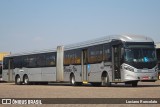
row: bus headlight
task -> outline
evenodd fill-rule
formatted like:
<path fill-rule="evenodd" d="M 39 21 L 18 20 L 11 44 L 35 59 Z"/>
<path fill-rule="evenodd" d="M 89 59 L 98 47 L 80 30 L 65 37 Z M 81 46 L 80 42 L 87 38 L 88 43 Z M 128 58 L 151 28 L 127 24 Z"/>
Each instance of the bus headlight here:
<path fill-rule="evenodd" d="M 134 72 L 134 68 L 128 66 L 124 66 L 124 69 L 127 70 Z"/>

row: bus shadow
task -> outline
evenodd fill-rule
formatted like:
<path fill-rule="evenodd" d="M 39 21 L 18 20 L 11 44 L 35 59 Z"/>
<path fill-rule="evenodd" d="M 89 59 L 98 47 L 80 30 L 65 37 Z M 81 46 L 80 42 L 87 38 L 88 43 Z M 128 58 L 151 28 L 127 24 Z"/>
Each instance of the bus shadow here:
<path fill-rule="evenodd" d="M 101 86 L 94 86 L 91 84 L 85 84 L 78 86 L 73 86 L 69 83 L 54 83 L 42 84 L 38 83 L 40 84 L 29 84 L 29 86 L 54 86 L 54 87 L 58 86 L 62 86 L 77 87 L 94 87 L 92 88 L 97 87 L 103 87 Z M 160 85 L 159 84 L 149 85 L 151 84 L 147 85 L 149 84 L 143 84 L 145 85 L 141 84 L 137 85 L 137 87 L 132 87 L 131 85 L 119 84 L 112 84 L 111 86 L 107 87 L 108 86 L 102 88 L 111 88 L 109 87 L 114 88 L 118 88 L 116 87 L 121 88 L 141 88 L 150 87 L 148 88 L 152 87 L 150 88 L 156 87 L 160 87 Z M 5 84 L 12 85 L 16 85 L 15 83 L 10 83 L 4 82 Z M 27 86 L 23 84 L 21 85 L 17 85 L 18 86 Z"/>
<path fill-rule="evenodd" d="M 102 88 L 111 88 L 109 87 L 114 88 L 118 88 L 116 87 L 121 88 L 139 88 L 152 87 L 150 88 L 156 87 L 160 87 L 160 85 L 139 85 L 136 87 L 132 87 L 131 85 L 119 84 L 121 85 L 117 84 L 112 84 L 111 86 L 107 87 L 108 86 Z M 94 87 L 92 88 L 97 87 L 103 87 L 101 86 L 94 86 L 91 84 L 86 84 L 78 86 L 72 86 L 72 85 L 68 83 L 69 84 L 65 84 L 61 83 L 63 84 L 59 83 L 52 83 L 54 84 L 49 84 L 45 86 L 63 86 L 76 87 L 85 87 L 83 88 L 88 87 Z"/>
<path fill-rule="evenodd" d="M 114 88 L 118 88 L 116 87 L 121 88 L 146 88 L 146 87 L 150 88 L 151 86 L 151 88 L 156 87 L 160 87 L 160 85 L 137 85 L 136 87 L 132 87 L 132 85 L 116 85 L 118 84 L 110 86 L 110 87 Z"/>

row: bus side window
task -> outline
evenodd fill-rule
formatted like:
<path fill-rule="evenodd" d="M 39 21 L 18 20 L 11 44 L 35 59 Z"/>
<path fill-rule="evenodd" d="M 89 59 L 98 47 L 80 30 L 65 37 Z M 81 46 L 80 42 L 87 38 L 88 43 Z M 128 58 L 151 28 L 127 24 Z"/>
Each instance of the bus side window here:
<path fill-rule="evenodd" d="M 46 59 L 44 54 L 40 54 L 38 55 L 37 56 L 37 66 L 40 67 L 44 67 L 46 64 L 45 65 Z"/>
<path fill-rule="evenodd" d="M 34 55 L 32 55 L 28 57 L 28 67 L 32 67 L 30 68 L 35 67 L 37 66 L 36 61 L 36 56 Z"/>
<path fill-rule="evenodd" d="M 50 54 L 46 54 L 46 66 L 55 66 L 56 64 L 56 57 L 55 53 L 48 53 Z"/>
<path fill-rule="evenodd" d="M 103 47 L 103 60 L 106 61 L 111 61 L 111 50 L 109 44 L 104 44 Z"/>
<path fill-rule="evenodd" d="M 88 63 L 94 63 L 101 62 L 103 58 L 103 46 L 102 45 L 99 45 L 95 46 L 89 47 L 88 52 Z"/>
<path fill-rule="evenodd" d="M 81 62 L 81 51 L 80 50 L 76 50 L 75 53 L 75 64 L 80 64 Z"/>
<path fill-rule="evenodd" d="M 4 58 L 3 65 L 3 69 L 8 69 L 9 58 Z"/>

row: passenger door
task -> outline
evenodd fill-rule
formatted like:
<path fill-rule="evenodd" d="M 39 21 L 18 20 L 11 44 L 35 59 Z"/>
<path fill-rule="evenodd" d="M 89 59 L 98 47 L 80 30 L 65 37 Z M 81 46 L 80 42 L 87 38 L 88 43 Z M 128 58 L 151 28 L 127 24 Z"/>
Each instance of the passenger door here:
<path fill-rule="evenodd" d="M 12 57 L 10 60 L 9 58 L 8 67 L 8 74 L 7 72 L 8 78 L 8 82 L 13 82 L 14 80 L 15 73 L 14 72 L 14 61 Z"/>
<path fill-rule="evenodd" d="M 81 64 L 82 72 L 81 70 L 82 74 L 82 81 L 84 82 L 88 82 L 88 77 L 87 64 L 87 49 L 83 49 L 85 50 L 82 50 L 81 57 Z"/>
<path fill-rule="evenodd" d="M 118 82 L 121 81 L 121 73 L 120 69 L 121 65 L 121 49 L 122 45 L 120 44 L 113 44 L 112 47 L 112 62 L 113 68 L 112 69 L 113 73 L 112 71 L 113 75 L 112 73 L 113 79 L 113 81 L 117 82 L 116 81 Z"/>

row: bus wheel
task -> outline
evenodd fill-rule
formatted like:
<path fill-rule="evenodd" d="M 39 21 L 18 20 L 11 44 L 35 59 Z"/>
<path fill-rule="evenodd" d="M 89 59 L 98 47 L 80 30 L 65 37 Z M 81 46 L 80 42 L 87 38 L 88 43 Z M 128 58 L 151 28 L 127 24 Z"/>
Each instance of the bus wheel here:
<path fill-rule="evenodd" d="M 74 86 L 76 82 L 75 81 L 75 77 L 73 73 L 70 77 L 70 81 L 71 85 L 73 85 Z"/>
<path fill-rule="evenodd" d="M 29 79 L 27 75 L 25 75 L 23 81 L 25 85 L 28 85 L 29 83 Z"/>
<path fill-rule="evenodd" d="M 15 84 L 17 85 L 21 85 L 21 80 L 19 75 L 17 75 L 15 79 Z"/>
<path fill-rule="evenodd" d="M 82 84 L 82 82 L 77 82 L 76 83 L 74 74 L 71 74 L 70 79 L 70 84 L 73 86 L 81 86 Z"/>
<path fill-rule="evenodd" d="M 107 74 L 103 74 L 101 78 L 101 82 L 102 80 L 101 85 L 101 86 L 106 87 L 104 86 L 109 86 L 107 87 L 111 86 L 111 83 L 109 81 L 109 76 Z"/>

